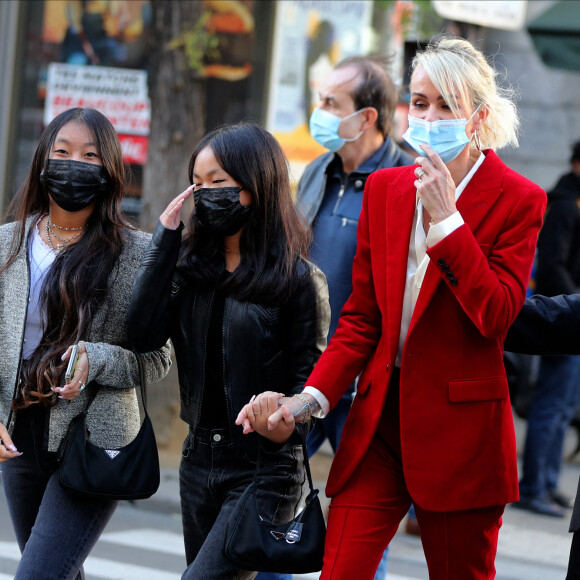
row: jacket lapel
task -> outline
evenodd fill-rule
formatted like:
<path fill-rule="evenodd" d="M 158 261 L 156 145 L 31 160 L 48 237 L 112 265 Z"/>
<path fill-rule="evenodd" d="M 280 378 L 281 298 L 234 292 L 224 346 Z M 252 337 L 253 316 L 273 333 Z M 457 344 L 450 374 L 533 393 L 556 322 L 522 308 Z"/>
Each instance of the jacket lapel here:
<path fill-rule="evenodd" d="M 473 177 L 457 201 L 457 208 L 466 224 L 477 238 L 477 227 L 484 218 L 502 191 L 501 182 L 505 168 L 493 151 L 489 150 L 485 152 L 486 158 Z M 430 302 L 438 286 L 442 281 L 441 275 L 435 264 L 429 262 L 413 314 L 409 330 L 410 332 Z"/>
<path fill-rule="evenodd" d="M 384 311 L 387 318 L 385 327 L 389 346 L 394 359 L 398 347 L 405 286 L 410 237 L 415 210 L 416 192 L 407 172 L 403 172 L 392 184 L 388 192 L 386 207 L 386 266 L 385 270 L 386 296 L 387 307 Z"/>

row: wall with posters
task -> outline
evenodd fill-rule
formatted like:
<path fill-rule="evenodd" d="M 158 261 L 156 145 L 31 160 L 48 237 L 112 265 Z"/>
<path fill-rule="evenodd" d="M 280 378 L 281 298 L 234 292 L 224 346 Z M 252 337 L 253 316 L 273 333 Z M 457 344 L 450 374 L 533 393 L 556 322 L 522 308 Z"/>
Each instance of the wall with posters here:
<path fill-rule="evenodd" d="M 88 107 L 97 109 L 107 116 L 117 131 L 123 148 L 123 155 L 125 163 L 143 165 L 147 162 L 147 138 L 150 128 L 150 104 L 147 92 L 147 73 L 141 70 L 56 63 L 51 63 L 48 67 L 44 113 L 44 125 L 48 125 L 53 118 L 65 110 L 75 107 Z"/>
<path fill-rule="evenodd" d="M 317 101 L 319 85 L 338 62 L 349 56 L 368 53 L 370 49 L 369 40 L 372 36 L 371 26 L 373 10 L 373 1 L 361 1 L 303 0 L 278 2 L 276 8 L 273 45 L 271 58 L 267 116 L 267 127 L 280 142 L 291 163 L 294 176 L 299 175 L 305 165 L 325 150 L 311 138 L 308 127 L 310 114 Z"/>
<path fill-rule="evenodd" d="M 298 178 L 305 164 L 324 151 L 309 135 L 308 124 L 311 109 L 316 102 L 319 83 L 339 60 L 351 55 L 369 53 L 378 33 L 373 19 L 376 6 L 372 0 L 285 0 L 280 2 L 203 0 L 209 16 L 206 25 L 219 39 L 219 50 L 205 59 L 203 74 L 206 78 L 206 117 L 203 121 L 208 130 L 222 123 L 250 120 L 264 123 L 279 139 L 292 164 L 293 176 Z M 124 203 L 125 209 L 136 215 L 140 208 L 139 199 L 147 147 L 146 81 L 151 14 L 149 0 L 82 1 L 78 0 L 46 0 L 17 3 L 21 15 L 23 40 L 18 46 L 21 62 L 14 97 L 9 99 L 14 126 L 10 136 L 18 145 L 5 173 L 4 206 L 25 176 L 39 136 L 46 123 L 65 106 L 96 104 L 110 117 L 116 91 L 122 86 L 129 103 L 123 114 L 130 116 L 133 130 L 118 127 L 123 142 L 126 162 L 130 164 L 133 178 Z M 382 33 L 383 38 L 394 36 L 390 21 Z"/>
<path fill-rule="evenodd" d="M 130 166 L 132 178 L 123 203 L 125 211 L 136 216 L 140 210 L 143 165 L 146 161 L 150 114 L 147 93 L 148 50 L 151 18 L 150 0 L 40 0 L 33 2 L 8 3 L 16 17 L 3 19 L 3 24 L 18 22 L 17 31 L 3 39 L 9 39 L 9 47 L 19 58 L 8 60 L 15 82 L 9 87 L 0 85 L 0 95 L 7 111 L 5 116 L 13 125 L 0 127 L 3 137 L 17 144 L 12 154 L 0 150 L 0 167 L 4 167 L 1 200 L 4 209 L 26 175 L 40 134 L 48 122 L 63 109 L 72 106 L 94 106 L 102 110 L 114 123 L 120 134 L 126 163 Z M 219 40 L 219 50 L 205 59 L 202 73 L 206 78 L 207 117 L 201 120 L 207 128 L 244 118 L 263 122 L 266 74 L 270 50 L 273 3 L 253 0 L 203 0 L 208 18 L 206 25 Z"/>
<path fill-rule="evenodd" d="M 130 164 L 134 180 L 128 194 L 137 194 L 140 189 L 141 169 L 145 157 L 149 118 L 148 104 L 142 104 L 146 98 L 147 34 L 150 18 L 150 5 L 148 0 L 118 0 L 112 1 L 49 0 L 45 1 L 12 3 L 18 11 L 18 28 L 13 46 L 17 54 L 14 83 L 10 103 L 12 127 L 2 127 L 3 136 L 7 135 L 16 145 L 14 154 L 7 164 L 2 191 L 2 207 L 6 206 L 27 173 L 32 156 L 43 128 L 62 109 L 81 104 L 83 95 L 90 97 L 90 76 L 123 70 L 135 79 L 132 84 L 137 90 L 134 97 L 145 112 L 132 113 L 135 118 L 134 126 L 141 123 L 140 131 L 126 131 L 125 161 Z M 92 82 L 104 91 L 107 84 L 102 75 Z M 81 84 L 73 85 L 64 81 L 81 78 L 84 69 L 86 77 Z M 48 89 L 52 90 L 52 100 L 46 101 Z M 142 128 L 145 116 L 147 129 Z M 117 74 L 116 83 L 121 80 Z M 130 69 L 136 69 L 132 75 Z"/>

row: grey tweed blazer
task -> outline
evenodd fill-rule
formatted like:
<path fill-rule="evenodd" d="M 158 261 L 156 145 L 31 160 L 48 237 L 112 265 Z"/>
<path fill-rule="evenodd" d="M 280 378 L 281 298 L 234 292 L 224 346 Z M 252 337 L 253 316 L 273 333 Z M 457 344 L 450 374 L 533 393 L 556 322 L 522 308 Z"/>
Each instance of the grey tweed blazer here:
<path fill-rule="evenodd" d="M 101 307 L 94 318 L 89 335 L 85 341 L 89 362 L 89 373 L 86 390 L 70 403 L 62 399 L 50 412 L 48 451 L 56 451 L 72 418 L 82 410 L 93 380 L 102 386 L 90 408 L 88 424 L 92 439 L 97 445 L 115 448 L 125 445 L 135 437 L 140 426 L 139 408 L 135 388 L 139 383 L 139 373 L 136 359 L 128 344 L 126 316 L 131 297 L 133 281 L 151 236 L 143 232 L 126 229 L 124 247 L 117 267 L 111 274 L 108 292 Z M 10 412 L 18 378 L 28 301 L 29 285 L 29 272 L 26 243 L 23 248 L 10 268 L 0 275 L 0 421 L 8 426 L 9 432 L 13 431 L 15 414 Z M 166 375 L 171 365 L 169 344 L 162 348 L 144 355 L 145 372 L 148 383 L 158 381 Z M 17 222 L 0 226 L 0 263 L 6 263 Z M 33 216 L 26 221 L 26 239 L 37 217 Z"/>

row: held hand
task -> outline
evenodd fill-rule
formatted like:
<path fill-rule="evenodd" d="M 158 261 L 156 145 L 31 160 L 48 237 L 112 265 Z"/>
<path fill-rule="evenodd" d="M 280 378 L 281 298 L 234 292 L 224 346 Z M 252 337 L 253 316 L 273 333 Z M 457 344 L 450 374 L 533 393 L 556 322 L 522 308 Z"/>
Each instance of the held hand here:
<path fill-rule="evenodd" d="M 259 395 L 253 395 L 248 403 L 240 411 L 235 421 L 235 425 L 242 425 L 244 435 L 255 431 L 254 426 L 256 423 L 256 416 L 265 415 L 265 420 L 263 416 L 261 419 L 266 421 L 271 413 L 267 413 L 267 408 L 269 397 L 273 397 L 276 402 L 273 406 L 273 410 L 272 412 L 278 409 L 277 401 L 284 396 L 282 393 L 278 393 L 271 391 L 267 391 Z M 262 400 L 265 396 L 265 404 L 266 412 L 262 414 Z"/>
<path fill-rule="evenodd" d="M 242 408 L 235 422 L 238 425 L 243 425 L 243 430 L 244 434 L 250 433 L 254 431 L 276 443 L 284 443 L 289 438 L 293 431 L 294 427 L 294 419 L 288 409 L 283 420 L 274 430 L 270 428 L 268 419 L 273 413 L 278 412 L 279 406 L 279 401 L 284 398 L 283 394 L 271 391 L 267 391 L 257 396 L 253 396 L 249 403 Z"/>
<path fill-rule="evenodd" d="M 180 223 L 183 203 L 192 196 L 194 186 L 192 185 L 172 200 L 160 217 L 160 222 L 165 228 L 174 230 L 178 228 Z"/>
<path fill-rule="evenodd" d="M 0 422 L 0 463 L 4 462 L 19 456 L 23 454 L 17 451 L 17 449 L 13 443 L 9 435 L 7 430 L 4 425 Z"/>
<path fill-rule="evenodd" d="M 288 424 L 288 421 L 285 410 L 289 412 L 292 417 L 292 427 L 293 429 L 296 422 L 303 422 L 306 417 L 306 406 L 303 399 L 296 397 L 284 397 L 278 400 L 278 403 L 280 407 L 275 413 L 271 415 L 268 421 L 268 428 L 272 430 L 277 429 L 281 420 Z M 314 404 L 314 398 L 310 395 L 304 395 L 305 398 Z"/>
<path fill-rule="evenodd" d="M 78 353 L 77 360 L 71 380 L 62 387 L 53 389 L 53 391 L 59 395 L 59 398 L 70 401 L 79 396 L 85 387 L 89 372 L 89 363 L 88 356 L 84 342 L 80 341 L 78 344 Z M 69 360 L 73 346 L 74 345 L 70 345 L 62 357 L 63 362 Z"/>
<path fill-rule="evenodd" d="M 427 143 L 420 146 L 428 153 L 429 157 L 417 157 L 414 163 L 420 166 L 415 171 L 416 179 L 414 183 L 424 208 L 429 214 L 433 223 L 438 223 L 456 212 L 455 195 L 455 184 L 447 167 L 436 152 Z"/>

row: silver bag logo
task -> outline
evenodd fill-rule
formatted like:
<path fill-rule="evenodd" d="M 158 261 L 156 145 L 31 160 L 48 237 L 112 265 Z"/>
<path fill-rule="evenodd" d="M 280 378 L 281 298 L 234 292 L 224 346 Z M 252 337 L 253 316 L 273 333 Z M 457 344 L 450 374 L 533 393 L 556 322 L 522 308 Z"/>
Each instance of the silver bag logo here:
<path fill-rule="evenodd" d="M 118 450 L 109 450 L 105 449 L 104 452 L 108 455 L 110 459 L 115 459 L 121 452 Z"/>

